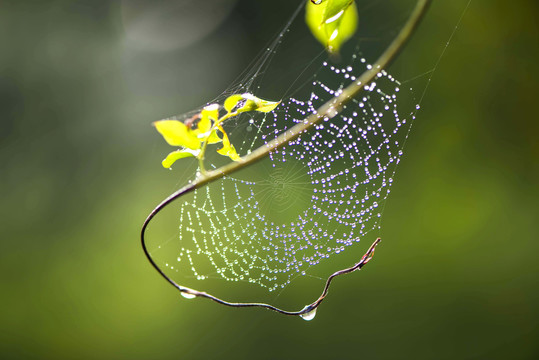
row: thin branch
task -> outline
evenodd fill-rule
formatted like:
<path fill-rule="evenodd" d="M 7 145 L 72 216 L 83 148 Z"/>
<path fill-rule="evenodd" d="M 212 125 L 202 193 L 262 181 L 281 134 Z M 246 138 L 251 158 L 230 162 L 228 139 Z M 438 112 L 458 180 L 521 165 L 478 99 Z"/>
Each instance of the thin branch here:
<path fill-rule="evenodd" d="M 374 254 L 375 249 L 381 240 L 379 237 L 370 247 L 361 260 L 352 267 L 337 271 L 328 277 L 323 292 L 316 301 L 309 305 L 298 311 L 286 311 L 265 303 L 238 303 L 225 301 L 210 294 L 181 286 L 175 283 L 172 284 L 182 292 L 197 297 L 203 297 L 214 301 L 220 304 L 232 307 L 260 307 L 275 311 L 285 315 L 297 316 L 305 314 L 312 311 L 317 308 L 327 295 L 328 294 L 330 285 L 334 278 L 340 275 L 343 275 L 361 269 L 364 265 L 368 263 Z"/>
<path fill-rule="evenodd" d="M 294 140 L 323 120 L 332 118 L 339 114 L 347 103 L 358 95 L 376 77 L 379 72 L 388 67 L 404 47 L 418 26 L 432 0 L 418 0 L 417 4 L 405 25 L 393 41 L 375 63 L 371 69 L 365 72 L 354 82 L 347 87 L 337 96 L 333 98 L 320 107 L 317 111 L 276 138 L 247 155 L 243 156 L 239 161 L 230 163 L 217 169 L 202 173 L 192 182 L 172 194 L 155 207 L 145 220 L 141 230 L 141 241 L 144 252 L 152 266 L 171 284 L 183 293 L 201 297 L 207 298 L 223 305 L 234 307 L 260 307 L 272 310 L 287 315 L 302 315 L 315 310 L 327 295 L 332 280 L 337 276 L 349 273 L 362 268 L 370 259 L 380 239 L 375 241 L 360 261 L 352 267 L 335 272 L 327 280 L 321 295 L 316 301 L 299 311 L 285 311 L 271 305 L 263 303 L 232 303 L 218 298 L 210 294 L 181 286 L 165 274 L 153 260 L 145 244 L 145 232 L 151 220 L 164 208 L 171 202 L 192 191 L 252 164 L 264 158 L 274 151 Z"/>

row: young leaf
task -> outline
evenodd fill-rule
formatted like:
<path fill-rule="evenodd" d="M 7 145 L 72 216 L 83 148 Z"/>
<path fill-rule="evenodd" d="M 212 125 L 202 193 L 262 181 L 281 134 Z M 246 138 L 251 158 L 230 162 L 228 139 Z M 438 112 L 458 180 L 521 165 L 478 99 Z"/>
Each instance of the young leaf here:
<path fill-rule="evenodd" d="M 329 0 L 326 5 L 323 20 L 324 23 L 329 24 L 340 20 L 344 13 L 347 9 L 355 0 Z"/>
<path fill-rule="evenodd" d="M 243 110 L 240 112 L 248 111 L 252 111 L 265 112 L 265 113 L 273 111 L 281 102 L 275 102 L 261 99 L 249 93 L 246 93 L 241 96 L 246 100 L 245 106 L 244 104 L 238 111 Z"/>
<path fill-rule="evenodd" d="M 208 144 L 213 144 L 221 142 L 223 140 L 218 136 L 216 128 L 210 133 L 209 131 L 205 132 L 203 132 L 198 129 L 197 129 L 193 132 L 197 135 L 198 139 L 202 142 L 207 141 Z"/>
<path fill-rule="evenodd" d="M 326 0 L 318 4 L 308 1 L 306 9 L 306 21 L 315 38 L 325 46 L 327 51 L 331 53 L 338 53 L 342 44 L 350 38 L 356 31 L 358 21 L 357 6 L 353 0 Z"/>
<path fill-rule="evenodd" d="M 193 151 L 194 150 L 184 149 L 183 150 L 179 150 L 169 153 L 166 158 L 162 161 L 162 166 L 166 168 L 170 168 L 175 161 L 182 158 L 189 157 L 195 157 L 199 154 L 199 150 Z"/>
<path fill-rule="evenodd" d="M 197 129 L 195 130 L 194 130 L 198 137 L 200 138 L 199 134 L 205 133 L 209 131 L 212 127 L 212 123 L 208 115 L 208 114 L 203 111 L 201 114 L 200 119 L 197 125 Z"/>
<path fill-rule="evenodd" d="M 241 113 L 250 111 L 269 112 L 273 111 L 280 103 L 261 99 L 249 93 L 242 94 L 235 94 L 230 96 L 225 100 L 224 105 L 225 110 L 229 113 L 236 108 L 236 113 Z"/>
<path fill-rule="evenodd" d="M 218 136 L 217 131 L 218 130 L 213 130 L 209 135 L 207 140 L 208 144 L 213 144 L 221 142 L 223 140 Z"/>
<path fill-rule="evenodd" d="M 179 146 L 194 150 L 200 149 L 201 145 L 200 141 L 195 134 L 191 129 L 181 122 L 176 120 L 161 120 L 153 123 L 159 133 L 163 136 L 167 143 L 173 146 Z"/>
<path fill-rule="evenodd" d="M 262 99 L 260 103 L 259 101 L 258 107 L 255 110 L 259 112 L 262 112 L 267 113 L 272 111 L 282 102 L 275 102 L 263 100 Z"/>
<path fill-rule="evenodd" d="M 200 114 L 200 119 L 197 125 L 197 128 L 193 130 L 193 132 L 201 142 L 207 141 L 209 145 L 220 142 L 221 140 L 218 135 L 216 129 L 210 132 L 212 128 L 212 120 L 217 122 L 219 114 L 219 104 L 212 104 L 204 108 Z"/>
<path fill-rule="evenodd" d="M 219 105 L 217 104 L 212 104 L 205 107 L 204 108 L 201 113 L 201 118 L 206 117 L 216 122 L 219 117 Z"/>
<path fill-rule="evenodd" d="M 232 160 L 237 162 L 240 158 L 235 149 L 234 145 L 231 144 L 227 135 L 224 131 L 223 129 L 220 129 L 223 134 L 223 148 L 217 150 L 218 153 L 222 155 L 227 156 Z"/>
<path fill-rule="evenodd" d="M 224 106 L 225 110 L 229 113 L 234 109 L 243 98 L 243 96 L 239 94 L 235 94 L 230 96 L 224 101 Z"/>

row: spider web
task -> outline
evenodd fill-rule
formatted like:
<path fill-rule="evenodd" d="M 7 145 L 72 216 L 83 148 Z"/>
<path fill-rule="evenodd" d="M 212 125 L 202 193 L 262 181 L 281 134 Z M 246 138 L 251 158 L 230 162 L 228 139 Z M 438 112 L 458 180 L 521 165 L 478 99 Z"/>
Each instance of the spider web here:
<path fill-rule="evenodd" d="M 389 195 L 396 167 L 403 154 L 403 147 L 416 111 L 413 93 L 383 69 L 358 98 L 352 100 L 340 114 L 317 125 L 315 130 L 303 134 L 262 161 L 231 176 L 227 176 L 184 197 L 162 217 L 161 223 L 180 225 L 167 238 L 152 249 L 152 253 L 171 276 L 183 285 L 224 296 L 233 301 L 264 301 L 272 294 L 279 294 L 293 282 L 302 296 L 311 300 L 329 274 L 358 261 L 362 253 L 355 247 L 362 239 L 369 238 L 368 245 L 378 236 L 384 204 Z M 371 66 L 355 46 L 336 63 L 329 59 L 321 60 L 316 56 L 303 70 L 315 68 L 304 85 L 295 87 L 293 96 L 286 96 L 276 110 L 268 114 L 247 113 L 226 123 L 225 128 L 241 156 L 265 144 L 313 113 Z M 293 23 L 289 23 L 250 73 L 218 99 L 224 99 L 228 94 L 250 91 L 261 98 L 265 96 L 256 80 L 260 80 L 277 48 Z M 206 160 L 216 168 L 225 161 L 217 155 Z M 295 83 L 306 78 L 297 77 Z"/>

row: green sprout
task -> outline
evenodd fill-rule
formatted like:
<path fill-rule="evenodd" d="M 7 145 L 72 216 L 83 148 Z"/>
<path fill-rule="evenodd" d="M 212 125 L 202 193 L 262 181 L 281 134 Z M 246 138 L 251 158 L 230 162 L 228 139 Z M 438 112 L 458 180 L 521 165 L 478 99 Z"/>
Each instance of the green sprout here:
<path fill-rule="evenodd" d="M 204 159 L 207 145 L 221 143 L 222 147 L 216 152 L 235 161 L 242 160 L 229 138 L 222 125 L 227 120 L 245 112 L 254 111 L 266 113 L 273 111 L 280 103 L 261 99 L 249 93 L 231 95 L 224 102 L 223 107 L 226 113 L 220 117 L 220 105 L 215 103 L 205 106 L 201 112 L 185 122 L 168 119 L 154 122 L 153 125 L 169 145 L 180 147 L 179 149 L 168 154 L 162 162 L 163 167 L 170 168 L 179 159 L 190 157 L 198 158 L 200 172 L 205 175 Z M 196 127 L 191 124 L 198 119 Z"/>
<path fill-rule="evenodd" d="M 306 11 L 306 22 L 315 38 L 323 45 L 330 54 L 337 55 L 342 44 L 348 40 L 356 32 L 358 21 L 358 14 L 357 7 L 354 0 L 312 0 L 307 2 Z"/>

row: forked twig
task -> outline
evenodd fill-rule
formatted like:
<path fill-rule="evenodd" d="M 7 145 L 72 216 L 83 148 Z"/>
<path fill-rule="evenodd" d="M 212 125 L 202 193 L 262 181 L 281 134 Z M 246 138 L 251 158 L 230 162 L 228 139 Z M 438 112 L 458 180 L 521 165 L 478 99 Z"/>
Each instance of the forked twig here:
<path fill-rule="evenodd" d="M 425 14 L 432 0 L 418 0 L 415 8 L 406 23 L 397 36 L 370 69 L 366 71 L 354 82 L 347 87 L 337 96 L 333 98 L 320 107 L 317 111 L 276 138 L 247 155 L 243 156 L 238 162 L 233 162 L 200 175 L 192 182 L 172 194 L 153 209 L 144 222 L 141 231 L 141 241 L 144 252 L 150 263 L 167 281 L 184 294 L 192 296 L 207 298 L 223 305 L 234 307 L 260 307 L 275 311 L 285 315 L 304 315 L 313 312 L 328 294 L 330 284 L 335 277 L 360 269 L 372 258 L 376 245 L 380 242 L 380 238 L 374 242 L 360 261 L 353 266 L 336 272 L 329 276 L 319 298 L 299 311 L 286 311 L 265 303 L 240 303 L 228 302 L 210 294 L 181 286 L 165 274 L 152 258 L 145 244 L 145 232 L 151 220 L 164 208 L 173 201 L 207 184 L 239 170 L 264 158 L 274 151 L 294 140 L 303 133 L 311 129 L 322 120 L 332 118 L 339 114 L 347 103 L 358 95 L 376 76 L 379 72 L 386 68 L 396 57 L 404 47 Z"/>

